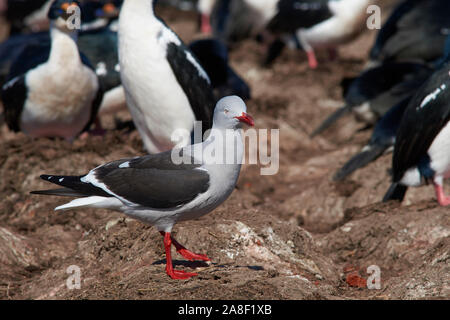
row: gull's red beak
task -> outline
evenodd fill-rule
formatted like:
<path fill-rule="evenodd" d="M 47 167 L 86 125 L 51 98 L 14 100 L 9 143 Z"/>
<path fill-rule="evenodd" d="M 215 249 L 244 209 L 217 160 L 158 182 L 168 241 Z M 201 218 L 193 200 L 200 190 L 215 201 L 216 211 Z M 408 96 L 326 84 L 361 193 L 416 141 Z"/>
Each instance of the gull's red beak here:
<path fill-rule="evenodd" d="M 254 119 L 248 114 L 244 112 L 243 112 L 241 116 L 235 117 L 237 119 L 241 122 L 248 124 L 250 126 L 254 126 Z"/>

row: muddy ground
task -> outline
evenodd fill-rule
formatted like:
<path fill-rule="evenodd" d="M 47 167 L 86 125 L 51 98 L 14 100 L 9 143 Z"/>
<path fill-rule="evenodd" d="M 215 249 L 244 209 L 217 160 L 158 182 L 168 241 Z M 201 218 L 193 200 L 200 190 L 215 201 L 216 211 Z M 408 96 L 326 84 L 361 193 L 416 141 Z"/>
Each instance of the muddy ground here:
<path fill-rule="evenodd" d="M 1 127 L 0 167 L 0 299 L 437 299 L 450 298 L 450 210 L 437 206 L 431 185 L 410 189 L 403 205 L 379 203 L 389 184 L 390 155 L 386 155 L 341 183 L 334 183 L 331 178 L 337 168 L 362 147 L 370 135 L 370 130 L 360 130 L 365 126 L 350 117 L 345 118 L 323 135 L 311 140 L 308 135 L 323 118 L 342 104 L 340 82 L 343 77 L 356 75 L 364 66 L 376 31 L 368 31 L 354 43 L 341 47 L 338 59 L 330 62 L 326 52 L 319 52 L 320 64 L 318 70 L 309 70 L 304 53 L 288 51 L 269 69 L 260 67 L 261 50 L 255 42 L 248 40 L 231 52 L 232 65 L 252 86 L 253 99 L 248 102 L 248 110 L 255 118 L 257 128 L 280 129 L 280 170 L 275 176 L 261 176 L 259 165 L 243 165 L 237 188 L 228 200 L 213 212 L 199 220 L 180 223 L 173 228 L 177 239 L 194 251 L 207 254 L 212 260 L 211 264 L 189 262 L 174 253 L 176 268 L 198 272 L 198 276 L 186 281 L 171 280 L 164 272 L 165 258 L 161 236 L 152 228 L 108 210 L 78 210 L 55 214 L 53 209 L 66 199 L 30 195 L 29 191 L 51 187 L 38 177 L 42 173 L 81 174 L 106 161 L 145 154 L 137 132 L 109 130 L 105 136 L 77 140 L 71 145 L 62 141 L 42 139 L 36 140 L 8 132 L 5 126 Z M 195 37 L 195 17 L 191 14 L 165 10 L 161 13 L 186 42 Z M 366 285 L 367 267 L 377 265 L 381 271 L 381 289 L 369 290 Z M 72 265 L 79 266 L 81 271 L 81 289 L 68 290 L 66 269 Z M 106 127 L 114 128 L 113 119 L 106 119 Z M 124 111 L 119 117 L 126 120 L 128 116 Z"/>

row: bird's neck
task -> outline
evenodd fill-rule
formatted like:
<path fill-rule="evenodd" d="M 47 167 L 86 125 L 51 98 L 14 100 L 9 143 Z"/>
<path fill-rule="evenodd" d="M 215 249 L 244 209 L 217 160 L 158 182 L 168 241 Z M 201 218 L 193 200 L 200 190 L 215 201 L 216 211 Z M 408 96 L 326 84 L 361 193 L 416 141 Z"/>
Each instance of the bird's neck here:
<path fill-rule="evenodd" d="M 142 37 L 151 38 L 152 33 L 157 33 L 160 28 L 161 24 L 160 20 L 155 16 L 154 9 L 154 1 L 148 0 L 125 0 L 122 6 L 119 17 L 119 41 L 123 41 L 127 42 L 131 40 L 136 41 L 145 41 Z"/>
<path fill-rule="evenodd" d="M 51 42 L 51 50 L 49 59 L 50 63 L 56 64 L 62 66 L 66 65 L 70 63 L 77 63 L 81 61 L 80 58 L 78 48 L 76 43 L 78 34 L 77 30 L 65 30 L 55 26 L 56 25 L 51 24 L 50 30 Z"/>
<path fill-rule="evenodd" d="M 154 10 L 155 2 L 157 1 L 151 0 L 125 0 L 121 8 L 120 16 L 132 17 L 135 16 L 148 17 L 150 16 L 154 18 L 155 17 Z"/>
<path fill-rule="evenodd" d="M 234 129 L 218 128 L 213 126 L 210 134 L 203 144 L 203 159 L 206 164 L 219 164 L 240 165 L 242 162 L 244 150 L 244 146 L 242 134 L 242 129 Z"/>

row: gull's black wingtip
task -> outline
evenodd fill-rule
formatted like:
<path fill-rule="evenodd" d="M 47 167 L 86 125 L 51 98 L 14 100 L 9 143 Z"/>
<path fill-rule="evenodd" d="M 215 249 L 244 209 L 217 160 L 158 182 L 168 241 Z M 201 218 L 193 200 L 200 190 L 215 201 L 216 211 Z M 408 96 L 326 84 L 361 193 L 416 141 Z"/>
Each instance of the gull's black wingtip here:
<path fill-rule="evenodd" d="M 314 130 L 310 135 L 310 138 L 313 138 L 327 129 L 335 122 L 340 118 L 351 111 L 351 107 L 347 105 L 345 105 L 337 110 L 324 120 L 321 125 Z"/>

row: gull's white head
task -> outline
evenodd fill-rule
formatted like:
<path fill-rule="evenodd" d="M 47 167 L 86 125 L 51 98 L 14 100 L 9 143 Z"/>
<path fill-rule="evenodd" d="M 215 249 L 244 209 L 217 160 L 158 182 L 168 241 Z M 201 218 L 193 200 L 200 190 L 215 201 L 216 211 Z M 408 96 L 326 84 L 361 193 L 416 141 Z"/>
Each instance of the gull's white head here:
<path fill-rule="evenodd" d="M 246 105 L 240 97 L 236 96 L 228 96 L 219 100 L 216 105 L 214 112 L 214 117 L 213 121 L 216 128 L 236 129 L 241 127 L 242 123 L 244 123 L 250 126 L 254 126 L 254 120 L 250 115 L 246 113 L 247 109 Z"/>

